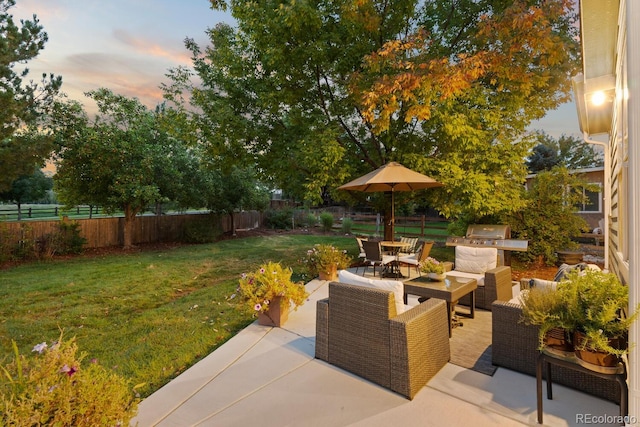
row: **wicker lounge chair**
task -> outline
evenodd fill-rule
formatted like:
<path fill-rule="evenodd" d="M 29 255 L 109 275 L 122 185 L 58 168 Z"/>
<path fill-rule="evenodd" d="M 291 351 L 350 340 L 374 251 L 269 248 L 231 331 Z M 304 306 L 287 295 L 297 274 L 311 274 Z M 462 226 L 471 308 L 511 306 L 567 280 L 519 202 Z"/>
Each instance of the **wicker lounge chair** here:
<path fill-rule="evenodd" d="M 522 310 L 520 305 L 514 302 L 494 301 L 492 309 L 492 364 L 534 376 L 536 372 L 536 361 L 539 353 L 538 348 L 538 327 L 521 323 Z M 620 388 L 616 382 L 599 378 L 555 365 L 552 371 L 553 382 L 561 384 L 611 401 L 620 404 Z"/>
<path fill-rule="evenodd" d="M 411 399 L 448 361 L 450 356 L 446 306 L 444 300 L 432 299 L 396 316 L 396 306 L 393 292 L 354 285 L 332 282 L 329 286 L 329 298 L 317 302 L 316 343 L 316 357 L 371 381 Z"/>

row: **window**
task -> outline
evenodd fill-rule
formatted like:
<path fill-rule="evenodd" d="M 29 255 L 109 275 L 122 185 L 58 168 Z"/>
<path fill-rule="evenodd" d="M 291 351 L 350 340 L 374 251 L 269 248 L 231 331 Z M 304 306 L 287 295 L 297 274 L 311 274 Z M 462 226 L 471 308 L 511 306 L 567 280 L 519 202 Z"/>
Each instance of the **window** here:
<path fill-rule="evenodd" d="M 601 183 L 593 183 L 599 187 L 599 191 L 591 191 L 587 189 L 583 189 L 583 194 L 586 198 L 584 203 L 578 205 L 578 211 L 581 213 L 597 213 L 602 212 L 602 193 L 601 189 L 602 185 Z"/>

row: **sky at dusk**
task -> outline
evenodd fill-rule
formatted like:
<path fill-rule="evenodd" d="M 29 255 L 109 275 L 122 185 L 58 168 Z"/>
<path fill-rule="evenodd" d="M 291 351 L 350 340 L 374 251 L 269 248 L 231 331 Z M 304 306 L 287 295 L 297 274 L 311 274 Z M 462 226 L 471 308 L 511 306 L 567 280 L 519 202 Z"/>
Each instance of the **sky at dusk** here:
<path fill-rule="evenodd" d="M 90 114 L 95 114 L 95 108 L 83 93 L 90 90 L 105 87 L 118 94 L 137 98 L 149 108 L 154 108 L 162 99 L 160 84 L 169 80 L 164 76 L 172 67 L 191 65 L 189 53 L 184 46 L 185 37 L 193 38 L 201 45 L 207 45 L 206 30 L 223 21 L 233 23 L 230 15 L 210 9 L 209 0 L 16 0 L 16 6 L 9 10 L 16 22 L 21 18 L 30 19 L 35 13 L 50 38 L 38 57 L 27 64 L 30 71 L 28 79 L 38 80 L 43 72 L 61 75 L 63 80 L 62 90 L 72 99 L 79 100 Z M 557 111 L 548 113 L 544 119 L 533 124 L 531 129 L 541 129 L 556 138 L 563 134 L 580 136 L 574 103 L 562 105 Z"/>
<path fill-rule="evenodd" d="M 137 98 L 151 109 L 163 100 L 159 83 L 168 81 L 164 74 L 178 65 L 191 66 L 190 55 L 184 46 L 184 39 L 189 36 L 201 44 L 207 43 L 206 30 L 222 21 L 231 22 L 230 16 L 210 9 L 209 0 L 16 0 L 16 6 L 8 10 L 16 22 L 21 18 L 30 19 L 35 13 L 50 38 L 38 57 L 28 62 L 29 79 L 38 80 L 43 72 L 61 75 L 63 80 L 62 90 L 72 99 L 82 102 L 89 112 L 91 102 L 83 93 L 101 87 L 109 88 L 115 93 Z"/>

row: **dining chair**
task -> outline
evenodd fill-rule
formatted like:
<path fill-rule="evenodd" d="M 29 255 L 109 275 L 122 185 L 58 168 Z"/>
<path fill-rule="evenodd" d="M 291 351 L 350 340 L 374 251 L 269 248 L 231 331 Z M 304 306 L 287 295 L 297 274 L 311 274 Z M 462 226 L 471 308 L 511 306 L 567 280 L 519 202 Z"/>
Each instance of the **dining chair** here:
<path fill-rule="evenodd" d="M 358 245 L 359 251 L 359 253 L 358 258 L 365 259 L 366 257 L 363 246 L 363 241 L 369 240 L 367 238 L 355 237 L 356 240 Z"/>
<path fill-rule="evenodd" d="M 373 267 L 374 277 L 376 273 L 376 266 L 380 266 L 383 267 L 390 263 L 395 261 L 396 257 L 391 255 L 387 255 L 383 254 L 381 244 L 379 241 L 362 241 L 363 247 L 365 253 L 365 257 L 362 265 L 364 268 L 363 273 L 363 277 L 366 273 L 367 267 L 371 266 Z M 356 274 L 358 269 L 360 267 L 356 267 Z"/>
<path fill-rule="evenodd" d="M 428 257 L 434 242 L 422 242 L 422 243 L 418 251 L 414 254 L 405 256 L 401 256 L 397 261 L 402 264 L 406 264 L 408 269 L 407 274 L 409 277 L 411 265 L 415 267 L 418 274 L 421 276 L 420 267 L 421 263 Z"/>

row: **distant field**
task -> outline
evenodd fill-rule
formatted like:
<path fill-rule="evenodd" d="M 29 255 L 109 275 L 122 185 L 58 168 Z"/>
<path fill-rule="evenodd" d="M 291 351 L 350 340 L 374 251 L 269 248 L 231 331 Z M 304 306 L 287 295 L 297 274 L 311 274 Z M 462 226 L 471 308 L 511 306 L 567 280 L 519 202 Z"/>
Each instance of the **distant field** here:
<path fill-rule="evenodd" d="M 21 220 L 36 219 L 56 219 L 65 216 L 72 218 L 84 218 L 106 216 L 102 214 L 100 209 L 96 207 L 82 206 L 78 206 L 68 210 L 64 210 L 62 205 L 52 204 L 25 204 L 21 206 Z M 19 213 L 17 205 L 13 204 L 0 205 L 0 221 L 13 221 L 18 220 Z"/>
<path fill-rule="evenodd" d="M 409 224 L 411 223 L 404 224 L 396 222 L 394 230 L 397 238 L 404 235 L 411 236 L 419 236 L 435 240 L 446 240 L 448 235 L 447 228 L 449 223 L 445 221 L 440 222 L 427 222 L 423 230 L 420 225 Z M 355 234 L 359 234 L 373 236 L 379 235 L 380 237 L 384 232 L 384 227 L 382 224 L 378 226 L 374 223 L 355 221 L 352 227 L 352 232 Z"/>

